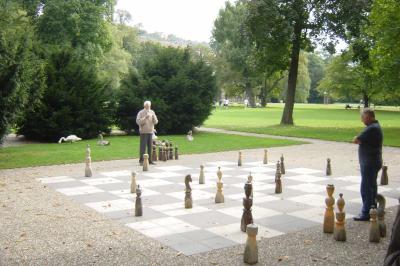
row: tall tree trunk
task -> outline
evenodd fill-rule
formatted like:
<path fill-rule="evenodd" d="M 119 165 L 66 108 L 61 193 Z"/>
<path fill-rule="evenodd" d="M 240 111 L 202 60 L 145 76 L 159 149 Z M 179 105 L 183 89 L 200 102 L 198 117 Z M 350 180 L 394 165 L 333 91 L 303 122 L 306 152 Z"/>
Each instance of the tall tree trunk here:
<path fill-rule="evenodd" d="M 248 98 L 250 106 L 254 108 L 256 106 L 255 103 L 255 99 L 253 91 L 251 87 L 251 84 L 249 76 L 247 71 L 246 70 L 244 74 L 245 82 L 245 89 L 246 97 Z"/>
<path fill-rule="evenodd" d="M 283 114 L 281 120 L 281 125 L 293 125 L 293 113 L 295 97 L 298 69 L 301 40 L 301 30 L 302 30 L 300 22 L 296 22 L 294 26 L 294 38 L 292 44 L 291 59 L 288 78 L 288 86 L 285 103 Z"/>
<path fill-rule="evenodd" d="M 366 92 L 363 92 L 363 98 L 364 108 L 370 107 L 369 106 L 369 97 Z"/>
<path fill-rule="evenodd" d="M 266 107 L 267 101 L 266 102 L 267 94 L 267 77 L 264 77 L 264 84 L 261 89 L 260 94 L 259 96 L 261 101 L 261 105 L 262 107 Z"/>

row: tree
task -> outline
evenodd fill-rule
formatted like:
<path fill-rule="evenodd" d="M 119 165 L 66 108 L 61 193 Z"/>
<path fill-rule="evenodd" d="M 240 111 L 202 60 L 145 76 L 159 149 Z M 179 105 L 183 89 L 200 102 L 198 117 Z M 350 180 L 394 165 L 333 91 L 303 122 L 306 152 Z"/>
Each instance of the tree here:
<path fill-rule="evenodd" d="M 308 61 L 308 70 L 311 82 L 310 87 L 310 94 L 308 98 L 308 102 L 311 103 L 321 103 L 323 102 L 323 98 L 317 89 L 318 86 L 325 74 L 325 70 L 326 64 L 323 58 L 317 53 L 307 53 Z"/>

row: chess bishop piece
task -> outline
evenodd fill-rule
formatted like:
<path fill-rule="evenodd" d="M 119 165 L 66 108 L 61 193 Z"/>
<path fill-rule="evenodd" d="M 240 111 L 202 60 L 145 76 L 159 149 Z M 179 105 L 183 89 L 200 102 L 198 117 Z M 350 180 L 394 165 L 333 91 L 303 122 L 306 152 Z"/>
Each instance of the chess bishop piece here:
<path fill-rule="evenodd" d="M 244 262 L 248 264 L 256 264 L 258 261 L 258 250 L 256 238 L 258 232 L 258 228 L 257 226 L 253 224 L 248 224 L 246 230 L 247 234 L 247 238 L 244 253 Z"/>
<path fill-rule="evenodd" d="M 91 161 L 91 153 L 90 146 L 91 145 L 87 144 L 86 151 L 86 159 L 85 164 L 86 162 L 85 171 L 85 177 L 90 177 L 92 176 Z"/>
<path fill-rule="evenodd" d="M 175 157 L 174 155 L 176 161 L 177 160 L 179 159 L 178 148 L 179 147 L 175 147 L 175 155 L 174 153 Z"/>
<path fill-rule="evenodd" d="M 192 195 L 192 190 L 190 186 L 190 182 L 192 182 L 192 180 L 191 175 L 186 175 L 185 178 L 185 208 L 188 209 L 192 208 L 193 204 Z"/>
<path fill-rule="evenodd" d="M 253 199 L 251 198 L 252 184 L 247 182 L 246 183 L 244 187 L 245 194 L 245 198 L 243 198 L 243 212 L 241 220 L 241 231 L 246 232 L 246 226 L 249 224 L 253 223 L 252 210 L 251 210 L 253 203 Z"/>
<path fill-rule="evenodd" d="M 148 171 L 149 167 L 149 156 L 148 154 L 144 154 L 143 157 L 143 171 Z"/>
<path fill-rule="evenodd" d="M 242 166 L 242 153 L 240 150 L 238 153 L 238 166 Z"/>
<path fill-rule="evenodd" d="M 218 179 L 217 186 L 217 192 L 215 198 L 215 203 L 224 203 L 223 186 L 222 177 L 222 173 L 220 169 L 220 167 L 218 167 L 217 175 Z"/>
<path fill-rule="evenodd" d="M 332 174 L 331 163 L 331 159 L 329 158 L 327 159 L 326 174 L 327 176 L 331 176 Z"/>
<path fill-rule="evenodd" d="M 276 165 L 275 182 L 275 194 L 279 194 L 282 193 L 282 186 L 281 175 L 280 162 L 278 161 Z"/>
<path fill-rule="evenodd" d="M 137 176 L 136 172 L 132 172 L 131 175 L 131 187 L 130 192 L 132 193 L 136 193 L 136 174 Z"/>
<path fill-rule="evenodd" d="M 268 153 L 267 149 L 264 149 L 264 150 L 263 164 L 268 164 Z"/>
<path fill-rule="evenodd" d="M 205 184 L 205 180 L 204 169 L 204 165 L 200 165 L 200 169 L 199 180 L 199 184 Z"/>
<path fill-rule="evenodd" d="M 333 207 L 335 203 L 335 200 L 333 196 L 334 190 L 335 188 L 333 184 L 327 184 L 326 189 L 328 196 L 325 200 L 326 206 L 325 215 L 324 213 L 323 232 L 326 233 L 333 233 L 334 231 L 334 214 Z"/>
<path fill-rule="evenodd" d="M 139 185 L 138 185 L 136 189 L 136 193 L 135 208 L 135 216 L 142 216 L 143 214 L 143 208 L 141 196 L 142 192 L 142 190 Z"/>
<path fill-rule="evenodd" d="M 285 167 L 283 153 L 280 158 L 280 166 L 281 174 L 285 175 L 283 174 L 285 174 Z"/>
<path fill-rule="evenodd" d="M 173 160 L 174 158 L 173 150 L 173 146 L 172 142 L 170 142 L 169 149 L 169 160 Z"/>
<path fill-rule="evenodd" d="M 152 159 L 152 162 L 156 162 L 158 160 L 157 156 L 157 152 L 156 147 L 153 143 L 152 150 L 152 157 L 151 155 Z"/>
<path fill-rule="evenodd" d="M 372 206 L 370 210 L 370 217 L 369 236 L 369 242 L 380 242 L 380 231 L 377 219 L 377 211 L 375 207 L 376 206 Z"/>
<path fill-rule="evenodd" d="M 377 210 L 378 224 L 380 232 L 380 236 L 382 237 L 386 237 L 386 226 L 384 216 L 385 218 L 385 210 L 386 200 L 384 196 L 380 194 L 377 194 L 376 198 L 377 204 Z"/>
<path fill-rule="evenodd" d="M 380 182 L 381 185 L 388 185 L 388 175 L 387 170 L 388 172 L 388 166 L 384 166 L 386 165 L 382 166 L 382 170 Z"/>
<path fill-rule="evenodd" d="M 338 212 L 336 212 L 336 221 L 334 231 L 334 239 L 338 241 L 346 241 L 345 219 L 345 212 L 343 211 L 345 203 L 344 198 L 343 200 L 343 195 L 341 192 L 339 195 L 340 198 L 337 200 L 337 204 Z"/>

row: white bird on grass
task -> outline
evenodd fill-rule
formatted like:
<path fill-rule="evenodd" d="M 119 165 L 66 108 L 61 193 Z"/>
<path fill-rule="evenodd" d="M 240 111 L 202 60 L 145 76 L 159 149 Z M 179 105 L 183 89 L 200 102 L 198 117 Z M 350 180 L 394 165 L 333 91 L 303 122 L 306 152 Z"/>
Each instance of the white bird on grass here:
<path fill-rule="evenodd" d="M 105 140 L 104 141 L 103 136 L 104 135 L 100 134 L 99 135 L 100 140 L 97 142 L 97 145 L 104 146 L 106 146 L 110 144 L 110 141 Z"/>
<path fill-rule="evenodd" d="M 65 139 L 65 137 L 61 137 L 58 142 L 58 143 L 62 143 L 63 141 L 65 142 L 69 142 L 71 143 L 82 140 L 82 139 L 78 137 L 75 135 L 71 135 L 67 136 Z"/>

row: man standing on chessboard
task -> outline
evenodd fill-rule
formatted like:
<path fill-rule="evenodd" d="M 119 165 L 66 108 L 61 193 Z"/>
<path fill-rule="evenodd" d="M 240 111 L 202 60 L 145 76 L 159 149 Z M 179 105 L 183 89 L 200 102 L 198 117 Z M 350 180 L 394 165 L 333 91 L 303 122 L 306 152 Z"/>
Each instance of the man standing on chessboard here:
<path fill-rule="evenodd" d="M 147 148 L 147 153 L 149 156 L 150 164 L 156 164 L 151 161 L 152 155 L 151 157 L 152 149 L 152 138 L 154 131 L 154 127 L 158 122 L 157 116 L 153 110 L 151 110 L 151 101 L 144 101 L 144 109 L 138 112 L 136 122 L 139 126 L 140 138 L 140 157 L 139 161 L 140 165 L 143 165 L 143 156 L 146 152 L 146 146 Z"/>
<path fill-rule="evenodd" d="M 375 118 L 375 114 L 373 110 L 369 108 L 364 108 L 361 115 L 361 120 L 366 126 L 359 136 L 358 136 L 353 139 L 353 143 L 360 145 L 358 150 L 360 167 L 361 177 L 361 184 L 360 191 L 361 189 L 362 207 L 361 214 L 357 217 L 352 218 L 356 221 L 369 221 L 369 212 L 372 205 L 375 205 L 375 200 L 377 193 L 377 175 L 382 166 L 382 152 L 383 134 L 379 123 Z"/>

